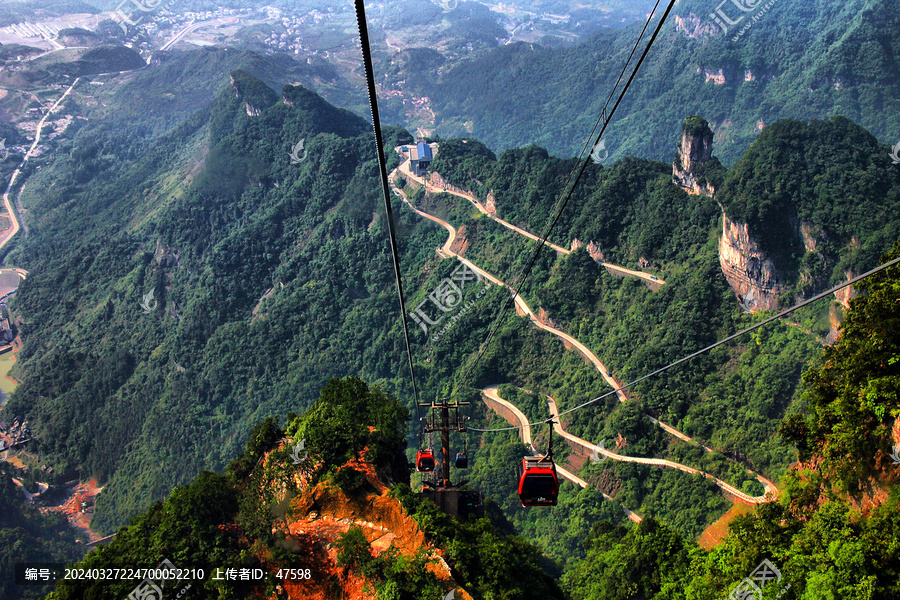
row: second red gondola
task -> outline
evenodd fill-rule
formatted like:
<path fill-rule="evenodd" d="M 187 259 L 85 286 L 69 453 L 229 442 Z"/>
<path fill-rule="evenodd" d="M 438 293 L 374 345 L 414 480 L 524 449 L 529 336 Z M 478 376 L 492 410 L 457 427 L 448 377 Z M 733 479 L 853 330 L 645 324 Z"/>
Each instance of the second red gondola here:
<path fill-rule="evenodd" d="M 418 450 L 416 458 L 416 470 L 420 472 L 434 472 L 436 463 L 432 450 L 428 449 L 429 450 Z"/>

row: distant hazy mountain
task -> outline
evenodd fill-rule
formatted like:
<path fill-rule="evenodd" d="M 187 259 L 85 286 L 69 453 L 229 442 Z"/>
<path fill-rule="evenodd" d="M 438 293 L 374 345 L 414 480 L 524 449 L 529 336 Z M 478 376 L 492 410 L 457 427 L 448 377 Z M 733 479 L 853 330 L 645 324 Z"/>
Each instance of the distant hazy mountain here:
<path fill-rule="evenodd" d="M 700 114 L 709 119 L 716 134 L 718 154 L 727 165 L 737 158 L 765 125 L 782 118 L 809 119 L 843 115 L 867 128 L 884 142 L 900 140 L 900 65 L 895 58 L 900 54 L 900 7 L 890 0 L 854 0 L 838 3 L 827 0 L 808 0 L 743 3 L 754 7 L 742 15 L 734 2 L 721 6 L 730 20 L 738 22 L 725 33 L 709 16 L 716 6 L 704 0 L 685 0 L 677 5 L 608 129 L 606 146 L 614 159 L 628 154 L 670 161 L 680 121 L 687 114 Z M 577 154 L 599 114 L 641 27 L 635 24 L 624 30 L 607 30 L 575 48 L 550 49 L 528 44 L 513 44 L 485 52 L 448 68 L 415 78 L 421 94 L 430 96 L 437 118 L 437 135 L 471 135 L 498 149 L 536 143 L 561 156 Z"/>

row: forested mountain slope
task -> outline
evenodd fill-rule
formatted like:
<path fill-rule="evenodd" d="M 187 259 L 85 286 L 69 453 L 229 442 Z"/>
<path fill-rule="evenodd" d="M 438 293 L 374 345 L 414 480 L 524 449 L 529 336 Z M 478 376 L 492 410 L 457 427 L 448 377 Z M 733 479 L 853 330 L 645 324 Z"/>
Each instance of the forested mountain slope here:
<path fill-rule="evenodd" d="M 275 418 L 267 418 L 254 428 L 245 449 L 223 474 L 205 472 L 189 485 L 175 489 L 166 501 L 141 512 L 108 546 L 91 553 L 78 567 L 110 569 L 141 565 L 152 568 L 168 558 L 171 568 L 190 569 L 191 576 L 181 581 L 161 581 L 164 591 L 186 599 L 227 598 L 329 599 L 334 598 L 441 598 L 454 589 L 458 598 L 563 599 L 559 586 L 543 571 L 541 554 L 519 537 L 503 534 L 487 519 L 462 523 L 442 514 L 435 505 L 410 492 L 404 451 L 408 414 L 398 400 L 354 378 L 328 381 L 316 403 L 301 416 L 291 415 L 283 430 Z M 114 600 L 125 597 L 140 581 L 80 581 L 62 582 L 49 598 L 56 600 L 89 598 Z M 215 580 L 216 569 L 226 565 L 235 569 L 253 569 L 265 574 L 252 580 Z M 308 443 L 301 463 L 292 458 L 291 446 L 302 439 Z M 491 517 L 501 529 L 509 526 L 495 510 Z M 204 577 L 193 576 L 202 568 Z"/>
<path fill-rule="evenodd" d="M 26 344 L 16 368 L 22 382 L 7 410 L 30 414 L 37 452 L 58 466 L 113 478 L 99 503 L 94 525 L 103 531 L 195 474 L 198 465 L 221 465 L 245 436 L 255 415 L 280 413 L 312 399 L 332 373 L 358 372 L 365 363 L 371 379 L 390 378 L 401 372 L 402 355 L 376 348 L 393 348 L 397 338 L 388 331 L 387 318 L 394 320 L 388 261 L 371 260 L 385 251 L 372 180 L 371 144 L 366 121 L 333 107 L 303 88 L 288 88 L 283 98 L 239 71 L 217 102 L 154 142 L 122 138 L 104 123 L 82 129 L 58 154 L 60 158 L 29 182 L 41 193 L 23 198 L 32 219 L 31 234 L 15 258 L 32 270 L 16 308 L 25 317 L 20 329 Z M 306 160 L 292 165 L 291 149 L 304 139 Z M 257 104 L 260 116 L 249 116 L 247 98 Z"/>
<path fill-rule="evenodd" d="M 110 121 L 88 122 L 32 174 L 23 196 L 31 231 L 11 257 L 31 272 L 13 304 L 25 343 L 14 373 L 21 382 L 8 408 L 29 417 L 36 453 L 59 473 L 96 475 L 104 485 L 92 526 L 106 534 L 204 469 L 219 469 L 235 454 L 255 421 L 309 406 L 330 376 L 362 375 L 412 404 L 368 125 L 362 119 L 332 106 L 305 88 L 287 87 L 279 94 L 246 71 L 225 76 L 217 100 L 174 127 L 159 116 L 154 131 L 123 138 L 114 126 L 131 118 L 127 107 L 109 106 Z M 693 196 L 671 183 L 671 166 L 631 157 L 606 168 L 592 164 L 553 236 L 564 247 L 576 238 L 599 245 L 607 260 L 654 270 L 667 284 L 656 292 L 636 280 L 611 277 L 583 248 L 563 258 L 544 252 L 523 294 L 561 327 L 597 352 L 619 380 L 628 380 L 705 346 L 761 317 L 743 314 L 723 277 L 716 257 L 721 208 L 707 196 Z M 567 428 L 587 439 L 625 438 L 629 455 L 674 458 L 714 473 L 739 487 L 755 485 L 745 466 L 777 479 L 795 457 L 776 435 L 782 416 L 796 408 L 799 375 L 818 345 L 809 330 L 825 334 L 815 312 L 794 324 L 779 324 L 636 388 L 629 403 L 603 402 L 573 414 Z M 495 286 L 438 342 L 413 329 L 413 344 L 422 400 L 437 397 L 453 385 L 472 402 L 473 421 L 489 422 L 477 388 L 507 381 L 555 396 L 563 409 L 607 391 L 600 375 L 573 352 L 510 311 L 469 378 L 462 377 L 506 294 Z M 493 198 L 501 215 L 530 230 L 539 231 L 574 161 L 555 158 L 536 146 L 495 155 L 475 141 L 445 140 L 433 167 L 453 182 Z M 607 464 L 595 468 L 625 506 L 657 517 L 682 535 L 693 536 L 724 510 L 722 499 L 704 482 L 646 467 Z M 587 490 L 559 508 L 559 527 L 572 515 L 584 515 L 578 535 L 548 540 L 536 513 L 518 514 L 508 473 L 523 447 L 509 435 L 485 435 L 484 451 L 474 452 L 473 483 L 492 495 L 561 565 L 574 555 L 584 524 L 617 511 L 596 506 L 596 494 Z M 523 238 L 487 219 L 474 218 L 468 201 L 417 193 L 417 200 L 465 230 L 467 257 L 506 280 L 527 260 Z M 434 255 L 447 234 L 397 204 L 401 256 L 410 309 L 418 304 L 459 264 Z M 713 459 L 666 437 L 648 419 L 652 413 L 722 452 Z M 828 164 L 846 164 L 850 147 L 836 144 Z M 406 132 L 388 130 L 389 147 L 412 140 Z M 539 403 L 522 407 L 532 419 L 546 418 Z"/>
<path fill-rule="evenodd" d="M 900 27 L 900 12 L 893 0 L 856 0 L 838 3 L 827 0 L 799 0 L 792 2 L 743 2 L 751 11 L 743 13 L 730 4 L 723 8 L 733 21 L 745 13 L 745 18 L 726 33 L 708 17 L 714 6 L 702 0 L 679 1 L 606 132 L 606 146 L 614 160 L 629 155 L 669 161 L 679 121 L 688 113 L 702 114 L 713 124 L 720 157 L 726 165 L 736 160 L 765 125 L 784 118 L 805 120 L 842 115 L 864 126 L 883 142 L 900 140 L 900 64 L 900 43 L 895 33 Z M 412 79 L 421 95 L 430 96 L 437 117 L 435 133 L 444 136 L 471 135 L 500 150 L 534 142 L 563 157 L 579 153 L 640 31 L 640 24 L 621 30 L 605 30 L 573 49 L 550 49 L 519 42 L 490 50 L 452 66 L 436 67 Z"/>
<path fill-rule="evenodd" d="M 128 135 L 135 138 L 155 137 L 171 129 L 195 112 L 210 104 L 218 91 L 228 85 L 229 74 L 237 69 L 252 73 L 274 90 L 280 90 L 283 85 L 298 82 L 330 97 L 332 103 L 343 105 L 348 93 L 337 76 L 333 67 L 325 62 L 301 63 L 284 56 L 263 56 L 250 51 L 210 46 L 201 49 L 178 52 L 161 51 L 154 53 L 149 67 L 119 76 L 106 85 L 87 88 L 101 100 L 98 106 L 90 111 L 91 115 L 104 123 L 93 123 L 94 127 L 126 128 Z"/>
<path fill-rule="evenodd" d="M 536 265 L 531 282 L 520 289 L 532 306 L 544 309 L 552 322 L 594 350 L 619 381 L 629 381 L 710 344 L 772 313 L 743 314 L 725 279 L 717 256 L 723 207 L 707 195 L 690 195 L 672 183 L 671 166 L 628 158 L 608 168 L 590 165 L 550 238 L 564 248 L 577 238 L 583 246 L 564 258 L 545 253 Z M 628 393 L 638 402 L 621 404 L 611 398 L 570 415 L 570 428 L 584 439 L 625 441 L 624 454 L 670 458 L 718 474 L 738 486 L 750 484 L 738 468 L 665 436 L 639 412 L 646 410 L 728 456 L 777 480 L 795 456 L 776 434 L 783 415 L 799 410 L 799 378 L 821 340 L 830 335 L 837 304 L 826 301 L 640 384 Z M 806 124 L 788 121 L 773 125 L 771 134 L 761 137 L 732 171 L 716 175 L 726 207 L 738 206 L 739 199 L 753 196 L 752 206 L 768 207 L 778 225 L 791 233 L 779 243 L 789 257 L 800 237 L 798 217 L 813 224 L 818 247 L 794 257 L 787 303 L 844 280 L 847 267 L 858 273 L 875 266 L 897 226 L 892 200 L 900 185 L 883 144 L 844 118 Z M 574 161 L 554 158 L 536 146 L 506 151 L 498 157 L 474 140 L 442 140 L 433 168 L 452 184 L 471 191 L 495 208 L 497 216 L 532 231 L 542 231 Z M 492 373 L 539 392 L 533 398 L 518 396 L 515 403 L 535 422 L 548 416 L 540 393 L 548 393 L 569 407 L 601 394 L 606 386 L 585 375 L 568 377 L 519 346 L 547 334 L 509 326 L 487 353 L 484 382 Z M 700 491 L 670 473 L 609 462 L 592 470 L 623 505 L 642 514 L 658 515 L 685 536 L 707 521 L 687 516 L 698 501 L 682 502 Z M 443 201 L 422 199 L 425 207 L 451 220 L 464 234 L 468 259 L 508 280 L 525 261 L 525 244 L 463 202 L 445 197 Z M 513 496 L 499 482 L 503 472 L 493 464 L 509 462 L 515 436 L 485 436 L 492 458 L 475 477 L 527 530 L 531 512 L 518 510 Z M 655 292 L 633 279 L 609 277 L 595 262 L 599 254 L 601 260 L 657 273 L 667 283 Z M 841 178 L 840 193 L 826 185 L 791 195 L 786 181 L 826 181 L 850 172 L 864 172 L 869 176 Z M 435 343 L 431 356 L 440 365 L 444 354 L 465 339 L 451 332 L 451 339 Z M 502 348 L 512 348 L 533 359 L 523 364 L 504 354 Z M 800 132 L 809 145 L 786 143 Z M 536 526 L 534 532 L 551 546 L 556 543 Z M 758 221 L 750 219 L 754 234 L 760 231 Z M 818 267 L 810 278 L 808 264 Z"/>
<path fill-rule="evenodd" d="M 644 524 L 629 531 L 599 524 L 588 542 L 588 558 L 564 576 L 563 586 L 574 600 L 602 597 L 614 599 L 649 598 L 720 599 L 730 592 L 768 598 L 839 598 L 853 600 L 897 597 L 900 559 L 897 552 L 900 527 L 897 508 L 898 460 L 887 460 L 891 445 L 897 444 L 897 389 L 900 378 L 897 358 L 897 298 L 900 270 L 895 266 L 860 285 L 864 293 L 852 301 L 841 337 L 805 374 L 808 411 L 791 419 L 783 428 L 784 437 L 797 444 L 805 461 L 787 478 L 787 492 L 779 502 L 761 506 L 756 514 L 736 519 L 725 542 L 708 554 L 691 549 L 691 545 L 675 538 L 667 528 Z M 758 569 L 764 559 L 769 561 L 764 579 Z M 900 256 L 900 246 L 896 246 L 889 259 Z"/>
<path fill-rule="evenodd" d="M 509 525 L 492 509 L 488 519 L 462 522 L 446 517 L 403 485 L 402 451 L 406 417 L 400 402 L 358 380 L 329 381 L 317 402 L 303 416 L 290 415 L 284 430 L 273 417 L 256 425 L 244 452 L 221 474 L 207 472 L 137 517 L 106 547 L 95 551 L 77 566 L 83 568 L 152 567 L 168 559 L 174 568 L 203 569 L 207 576 L 163 583 L 188 598 L 237 598 L 262 595 L 285 599 L 341 596 L 406 599 L 442 597 L 449 588 L 462 598 L 677 599 L 714 600 L 728 595 L 805 600 L 828 598 L 863 600 L 897 596 L 898 551 L 897 466 L 884 460 L 890 445 L 896 443 L 898 370 L 895 302 L 900 284 L 900 268 L 895 266 L 860 285 L 863 294 L 852 300 L 841 339 L 806 373 L 808 412 L 785 425 L 785 436 L 797 443 L 808 462 L 791 471 L 783 497 L 735 520 L 725 541 L 709 553 L 652 517 L 628 528 L 598 519 L 583 541 L 586 557 L 571 564 L 561 581 L 561 592 L 549 578 L 542 557 L 526 542 L 497 532 Z M 121 598 L 131 590 L 134 582 L 94 582 L 85 579 L 60 583 L 50 599 Z M 263 577 L 252 582 L 213 580 L 218 565 L 261 570 Z M 300 464 L 290 455 L 290 444 L 315 436 Z M 279 577 L 280 569 L 295 568 L 299 561 L 309 575 Z M 548 511 L 540 511 L 544 529 L 557 528 Z M 438 548 L 449 570 L 435 559 Z M 899 244 L 887 258 L 900 257 Z"/>
<path fill-rule="evenodd" d="M 881 255 L 900 235 L 900 224 L 895 217 L 900 211 L 900 171 L 889 156 L 889 149 L 861 127 L 842 117 L 835 117 L 827 121 L 800 122 L 785 120 L 767 127 L 723 179 L 716 195 L 729 219 L 748 224 L 750 232 L 781 273 L 787 285 L 807 294 L 835 284 L 848 273 L 859 274 L 875 265 Z"/>

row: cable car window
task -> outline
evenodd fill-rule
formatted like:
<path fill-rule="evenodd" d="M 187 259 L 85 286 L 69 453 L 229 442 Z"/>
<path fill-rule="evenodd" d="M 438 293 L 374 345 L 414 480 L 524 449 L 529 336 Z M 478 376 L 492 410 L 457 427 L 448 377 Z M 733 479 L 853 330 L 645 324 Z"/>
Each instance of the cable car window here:
<path fill-rule="evenodd" d="M 555 495 L 556 491 L 556 482 L 552 475 L 538 474 L 527 474 L 522 485 L 522 494 L 527 496 L 548 497 Z"/>

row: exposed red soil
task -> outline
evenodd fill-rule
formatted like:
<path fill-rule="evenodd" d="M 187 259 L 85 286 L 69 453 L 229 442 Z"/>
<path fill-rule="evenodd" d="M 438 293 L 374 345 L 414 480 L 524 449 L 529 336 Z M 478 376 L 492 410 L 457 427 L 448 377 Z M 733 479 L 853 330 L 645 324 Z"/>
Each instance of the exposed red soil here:
<path fill-rule="evenodd" d="M 728 535 L 731 522 L 738 516 L 751 513 L 755 510 L 755 508 L 737 501 L 725 514 L 712 524 L 702 533 L 698 540 L 698 544 L 706 550 L 710 550 L 723 541 Z"/>
<path fill-rule="evenodd" d="M 86 534 L 91 542 L 101 539 L 100 535 L 90 529 L 90 522 L 93 515 L 94 505 L 96 497 L 102 489 L 98 487 L 96 479 L 92 479 L 85 483 L 78 484 L 62 504 L 50 507 L 42 508 L 42 512 L 58 512 L 64 514 L 72 527 L 77 529 Z M 86 507 L 82 507 L 82 502 L 86 503 Z"/>
<path fill-rule="evenodd" d="M 334 486 L 323 483 L 307 489 L 291 500 L 287 517 L 273 528 L 286 533 L 285 546 L 302 558 L 304 563 L 285 567 L 310 569 L 310 578 L 283 582 L 280 598 L 311 600 L 325 600 L 336 597 L 370 600 L 377 599 L 372 584 L 352 567 L 338 565 L 336 541 L 354 527 L 360 528 L 377 557 L 392 547 L 407 557 L 424 549 L 435 559 L 427 568 L 446 584 L 446 590 L 456 589 L 456 598 L 471 600 L 471 596 L 458 588 L 440 551 L 428 543 L 418 525 L 403 509 L 397 500 L 389 496 L 389 490 L 366 460 L 356 459 L 344 464 L 343 469 L 351 468 L 363 473 L 371 488 L 366 497 L 350 498 Z M 276 572 L 280 565 L 268 564 L 269 572 Z"/>

